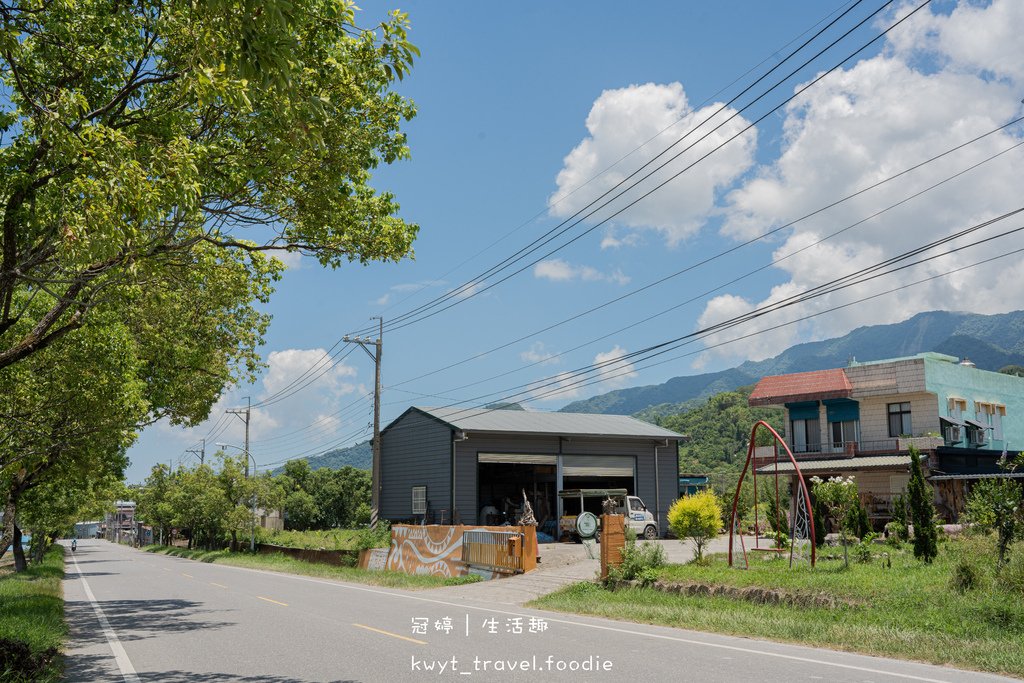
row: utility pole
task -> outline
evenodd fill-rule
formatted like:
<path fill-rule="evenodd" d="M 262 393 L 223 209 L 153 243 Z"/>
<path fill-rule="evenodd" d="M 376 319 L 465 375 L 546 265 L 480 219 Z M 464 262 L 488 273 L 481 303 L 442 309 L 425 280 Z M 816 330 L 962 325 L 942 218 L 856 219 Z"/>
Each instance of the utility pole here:
<path fill-rule="evenodd" d="M 186 449 L 186 451 L 195 455 L 200 458 L 200 465 L 204 464 L 205 458 L 205 445 L 206 439 L 203 437 L 201 449 Z"/>
<path fill-rule="evenodd" d="M 342 341 L 358 344 L 374 361 L 375 367 L 374 411 L 372 449 L 372 478 L 370 526 L 375 529 L 378 521 L 381 488 L 380 457 L 380 410 L 382 389 L 381 384 L 381 368 L 383 325 L 383 317 L 375 316 L 371 318 L 379 321 L 379 332 L 376 340 L 344 336 Z M 371 345 L 375 347 L 372 354 L 367 347 Z"/>
<path fill-rule="evenodd" d="M 248 406 L 244 409 L 229 409 L 224 412 L 235 415 L 244 421 L 245 427 L 245 433 L 244 448 L 246 453 L 249 454 L 249 431 L 251 411 L 251 397 L 246 397 Z M 246 457 L 245 466 L 245 476 L 249 477 L 249 459 Z"/>

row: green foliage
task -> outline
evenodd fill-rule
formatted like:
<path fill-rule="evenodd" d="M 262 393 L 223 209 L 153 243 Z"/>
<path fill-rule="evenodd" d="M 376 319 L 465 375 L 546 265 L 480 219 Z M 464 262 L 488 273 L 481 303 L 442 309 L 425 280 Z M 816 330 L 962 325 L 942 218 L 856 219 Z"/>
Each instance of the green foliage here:
<path fill-rule="evenodd" d="M 668 520 L 670 528 L 681 539 L 690 539 L 694 544 L 696 561 L 703 561 L 703 550 L 709 542 L 718 536 L 723 512 L 714 493 L 710 491 L 705 491 L 680 498 L 671 505 L 668 512 Z"/>
<path fill-rule="evenodd" d="M 1008 549 L 1014 538 L 1018 524 L 1024 525 L 1021 520 L 1024 513 L 1024 490 L 1017 481 L 1009 479 L 981 479 L 974 484 L 966 502 L 965 516 L 967 520 L 984 530 L 995 530 L 997 537 L 998 562 L 1001 566 L 1006 562 Z"/>
<path fill-rule="evenodd" d="M 858 499 L 856 505 L 850 510 L 845 521 L 846 527 L 850 530 L 852 534 L 858 538 L 863 538 L 872 531 L 868 513 L 862 502 Z"/>
<path fill-rule="evenodd" d="M 855 546 L 853 550 L 855 561 L 862 564 L 870 563 L 873 558 L 873 549 L 872 544 L 868 541 L 862 541 Z"/>
<path fill-rule="evenodd" d="M 898 546 L 902 543 L 907 540 L 908 532 L 906 525 L 902 522 L 894 520 L 886 524 L 886 529 L 888 533 L 887 542 L 889 545 Z"/>
<path fill-rule="evenodd" d="M 60 545 L 47 547 L 43 560 L 30 566 L 23 572 L 16 574 L 8 567 L 0 568 L 0 680 L 16 682 L 60 681 L 62 664 L 59 653 L 67 633 L 61 585 L 64 574 L 64 551 Z"/>
<path fill-rule="evenodd" d="M 982 584 L 983 578 L 981 570 L 973 559 L 965 556 L 961 556 L 954 565 L 950 576 L 949 585 L 950 589 L 962 594 L 977 588 Z"/>
<path fill-rule="evenodd" d="M 688 435 L 689 441 L 680 444 L 680 471 L 701 473 L 724 472 L 739 472 L 745 459 L 752 426 L 757 420 L 765 420 L 782 434 L 783 411 L 777 408 L 751 408 L 746 404 L 753 387 L 744 387 L 737 390 L 717 394 L 711 397 L 704 403 L 684 413 L 663 417 L 655 421 L 661 426 Z M 759 439 L 765 439 L 764 434 L 759 434 Z"/>
<path fill-rule="evenodd" d="M 999 572 L 999 581 L 1004 587 L 1020 596 L 1024 596 L 1024 542 L 1018 542 L 1010 549 L 1008 561 L 1001 568 Z"/>
<path fill-rule="evenodd" d="M 914 526 L 914 556 L 930 564 L 938 554 L 937 541 L 937 528 L 934 520 L 935 511 L 932 499 L 933 494 L 931 486 L 925 482 L 920 461 L 921 455 L 914 446 L 910 446 L 909 450 L 911 461 L 911 475 L 908 487 L 908 491 L 910 515 Z"/>
<path fill-rule="evenodd" d="M 642 585 L 650 585 L 657 577 L 657 570 L 666 564 L 666 558 L 664 549 L 659 543 L 647 542 L 637 544 L 635 534 L 626 533 L 626 541 L 622 553 L 622 563 L 617 567 L 609 567 L 608 576 L 608 582 L 631 581 L 637 581 Z"/>
<path fill-rule="evenodd" d="M 824 481 L 818 477 L 811 477 L 812 493 L 815 499 L 827 510 L 829 515 L 839 525 L 844 555 L 844 563 L 848 566 L 848 552 L 846 538 L 847 522 L 850 512 L 859 505 L 858 488 L 852 476 L 845 479 L 841 477 L 834 477 Z"/>
<path fill-rule="evenodd" d="M 1011 375 L 1019 377 L 1024 377 L 1024 366 L 1012 364 L 1004 366 L 998 370 L 999 373 Z"/>

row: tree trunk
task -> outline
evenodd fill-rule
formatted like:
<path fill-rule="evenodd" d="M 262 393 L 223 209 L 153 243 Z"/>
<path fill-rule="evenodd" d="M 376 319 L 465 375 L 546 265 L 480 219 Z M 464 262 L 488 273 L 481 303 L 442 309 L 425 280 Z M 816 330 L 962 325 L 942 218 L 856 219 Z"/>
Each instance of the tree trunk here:
<path fill-rule="evenodd" d="M 238 552 L 238 547 L 237 530 L 232 529 L 231 534 L 231 552 Z"/>
<path fill-rule="evenodd" d="M 3 524 L 2 532 L 0 532 L 0 558 L 2 558 L 12 544 L 14 535 L 14 521 L 16 509 L 15 500 L 13 496 L 9 493 L 4 507 Z"/>
<path fill-rule="evenodd" d="M 22 544 L 22 534 L 20 528 L 14 523 L 13 544 L 14 564 L 16 573 L 26 571 L 27 565 Z"/>

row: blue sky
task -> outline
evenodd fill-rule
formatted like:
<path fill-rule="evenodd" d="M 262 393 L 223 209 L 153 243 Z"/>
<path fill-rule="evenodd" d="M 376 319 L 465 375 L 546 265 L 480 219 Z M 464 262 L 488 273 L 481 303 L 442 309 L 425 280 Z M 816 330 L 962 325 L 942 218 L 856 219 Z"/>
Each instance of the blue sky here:
<path fill-rule="evenodd" d="M 517 277 L 422 322 L 384 335 L 384 424 L 410 405 L 442 405 L 488 393 L 500 399 L 516 384 L 546 378 L 694 331 L 1016 207 L 1024 162 L 1018 124 L 868 194 L 633 297 L 540 335 L 530 333 L 617 297 L 794 219 L 1021 116 L 1024 79 L 1021 2 L 933 3 L 855 59 L 643 201 Z M 269 370 L 256 386 L 231 388 L 215 406 L 209 422 L 191 429 L 153 425 L 130 451 L 129 481 L 141 481 L 155 462 L 177 462 L 202 438 L 241 444 L 241 421 L 222 419 L 224 409 L 271 396 L 315 363 L 336 340 L 382 314 L 386 321 L 465 282 L 542 234 L 674 141 L 783 57 L 790 43 L 842 5 L 816 2 L 626 3 L 533 3 L 405 2 L 421 58 L 397 91 L 415 101 L 420 114 L 406 126 L 413 158 L 375 172 L 375 186 L 396 193 L 403 217 L 420 225 L 414 261 L 324 270 L 307 258 L 293 262 L 268 309 L 274 318 L 263 353 Z M 858 325 L 895 322 L 922 310 L 942 308 L 989 313 L 1015 309 L 1024 294 L 1019 255 L 991 267 L 967 270 L 879 299 L 709 350 L 695 343 L 657 367 L 623 366 L 599 384 L 528 402 L 529 409 L 547 410 L 614 388 L 654 383 L 774 355 L 794 343 L 843 334 Z M 260 465 L 366 439 L 373 374 L 371 361 L 358 349 L 330 367 L 319 380 L 286 399 L 252 412 L 252 454 Z M 851 291 L 838 293 L 706 341 L 718 343 L 1022 246 L 1018 235 Z M 897 3 L 720 130 L 737 132 L 916 6 Z M 981 161 L 979 167 L 816 247 L 815 242 Z M 409 381 L 520 337 L 528 338 L 476 360 Z M 796 255 L 706 296 L 702 294 L 794 251 Z M 881 4 L 864 2 L 843 23 L 843 31 Z M 693 298 L 697 300 L 622 332 L 617 330 Z M 373 24 L 376 9 L 366 9 L 361 24 Z"/>

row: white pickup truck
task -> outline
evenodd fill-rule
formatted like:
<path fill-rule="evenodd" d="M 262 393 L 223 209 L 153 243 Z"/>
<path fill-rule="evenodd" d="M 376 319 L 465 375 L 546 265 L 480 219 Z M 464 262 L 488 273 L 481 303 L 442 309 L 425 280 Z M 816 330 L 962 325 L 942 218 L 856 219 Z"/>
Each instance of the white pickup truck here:
<path fill-rule="evenodd" d="M 600 518 L 603 501 L 610 498 L 616 502 L 615 513 L 624 515 L 627 527 L 633 530 L 639 539 L 656 540 L 659 535 L 657 522 L 640 497 L 628 494 L 627 489 L 572 489 L 559 491 L 558 495 L 563 504 L 563 512 L 560 521 L 560 533 L 576 539 L 580 538 L 576 522 L 578 517 L 585 512 L 589 512 Z M 601 529 L 597 529 L 595 536 L 599 539 Z"/>

